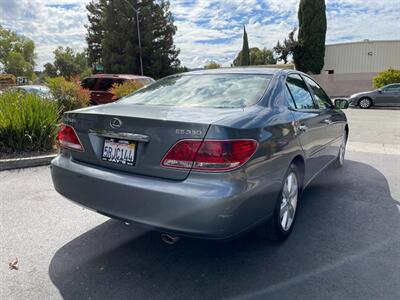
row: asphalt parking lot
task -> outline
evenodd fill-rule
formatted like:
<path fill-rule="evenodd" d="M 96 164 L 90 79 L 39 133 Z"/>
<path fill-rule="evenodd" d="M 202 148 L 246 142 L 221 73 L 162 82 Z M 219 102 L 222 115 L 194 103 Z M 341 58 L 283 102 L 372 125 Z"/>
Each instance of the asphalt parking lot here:
<path fill-rule="evenodd" d="M 53 190 L 48 167 L 0 172 L 1 237 L 0 276 L 1 299 L 237 299 L 400 299 L 400 110 L 347 110 L 351 132 L 346 165 L 341 170 L 327 170 L 305 192 L 293 234 L 283 245 L 277 245 L 261 240 L 252 233 L 230 242 L 214 242 L 184 239 L 172 246 L 162 243 L 159 234 L 136 226 L 128 226 L 79 207 L 63 199 Z M 7 263 L 18 257 L 18 270 L 10 270 Z"/>

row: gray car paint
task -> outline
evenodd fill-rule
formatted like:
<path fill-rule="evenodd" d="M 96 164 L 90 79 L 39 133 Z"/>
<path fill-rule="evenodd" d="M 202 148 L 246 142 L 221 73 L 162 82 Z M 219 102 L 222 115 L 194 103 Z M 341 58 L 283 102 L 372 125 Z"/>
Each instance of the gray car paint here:
<path fill-rule="evenodd" d="M 57 191 L 74 202 L 109 216 L 148 225 L 165 232 L 207 238 L 225 238 L 234 236 L 259 224 L 271 216 L 281 189 L 284 175 L 292 162 L 305 163 L 298 168 L 304 171 L 302 175 L 304 187 L 337 157 L 347 122 L 345 115 L 337 109 L 307 111 L 290 109 L 286 98 L 285 87 L 286 76 L 293 71 L 257 68 L 225 69 L 193 72 L 188 74 L 226 73 L 269 74 L 273 76 L 264 96 L 256 105 L 240 109 L 160 107 L 127 105 L 117 102 L 108 105 L 78 110 L 64 114 L 64 122 L 73 126 L 86 150 L 82 153 L 63 149 L 58 157 L 52 161 L 52 178 Z M 161 160 L 171 146 L 179 140 L 187 138 L 208 139 L 256 139 L 259 144 L 258 150 L 248 162 L 240 168 L 230 172 L 212 173 L 167 169 L 160 166 Z M 116 116 L 122 120 L 124 126 L 116 131 L 149 135 L 150 142 L 138 145 L 138 160 L 134 167 L 114 165 L 101 161 L 99 157 L 103 141 L 102 137 L 90 135 L 89 129 L 110 129 L 109 121 Z M 200 130 L 202 135 L 177 134 L 176 128 Z M 297 126 L 306 122 L 310 129 L 306 132 L 300 132 Z"/>
<path fill-rule="evenodd" d="M 366 98 L 370 99 L 372 101 L 372 105 L 377 106 L 400 106 L 400 84 L 395 84 L 399 86 L 396 90 L 388 90 L 387 87 L 394 85 L 392 84 L 375 90 L 359 93 L 352 95 L 349 100 L 351 106 L 358 106 L 361 99 Z"/>

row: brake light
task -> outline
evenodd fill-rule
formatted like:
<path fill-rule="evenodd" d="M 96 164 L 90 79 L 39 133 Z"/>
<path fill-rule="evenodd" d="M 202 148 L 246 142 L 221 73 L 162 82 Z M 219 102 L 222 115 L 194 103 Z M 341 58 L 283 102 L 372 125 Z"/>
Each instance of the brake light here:
<path fill-rule="evenodd" d="M 173 146 L 169 151 L 162 161 L 162 165 L 166 167 L 181 168 L 188 169 L 192 168 L 193 162 L 200 146 L 202 141 L 194 140 L 182 140 Z"/>
<path fill-rule="evenodd" d="M 161 164 L 165 167 L 188 169 L 215 172 L 232 170 L 241 166 L 246 163 L 257 150 L 258 144 L 255 140 L 206 140 L 202 142 L 198 140 L 182 140 L 172 147 L 164 158 Z"/>
<path fill-rule="evenodd" d="M 84 149 L 73 127 L 70 126 L 65 124 L 61 124 L 59 127 L 59 130 L 57 135 L 57 139 L 59 143 L 60 147 L 69 149 L 83 152 L 85 150 Z"/>

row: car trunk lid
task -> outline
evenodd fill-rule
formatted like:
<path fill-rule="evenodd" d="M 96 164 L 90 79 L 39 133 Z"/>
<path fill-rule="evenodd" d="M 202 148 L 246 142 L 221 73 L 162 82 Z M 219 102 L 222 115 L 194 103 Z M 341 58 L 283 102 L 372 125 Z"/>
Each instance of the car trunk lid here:
<path fill-rule="evenodd" d="M 95 165 L 129 173 L 166 178 L 174 180 L 184 180 L 191 170 L 173 169 L 161 167 L 161 161 L 170 148 L 180 140 L 185 139 L 198 139 L 203 140 L 211 123 L 233 113 L 239 109 L 193 108 L 146 106 L 114 103 L 108 105 L 93 107 L 66 113 L 63 121 L 74 128 L 85 150 L 81 152 L 70 151 L 72 158 L 76 160 Z M 123 140 L 135 143 L 135 160 L 133 165 L 126 165 L 102 160 L 106 138 L 116 141 Z M 116 120 L 121 123 L 119 127 L 112 124 Z"/>

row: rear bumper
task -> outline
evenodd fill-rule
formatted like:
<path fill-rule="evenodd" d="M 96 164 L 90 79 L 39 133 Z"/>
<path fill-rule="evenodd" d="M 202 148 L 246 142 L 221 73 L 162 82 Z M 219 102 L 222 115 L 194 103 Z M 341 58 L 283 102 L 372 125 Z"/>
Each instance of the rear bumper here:
<path fill-rule="evenodd" d="M 192 173 L 185 181 L 176 181 L 129 174 L 96 167 L 72 160 L 68 157 L 61 155 L 53 160 L 51 166 L 51 173 L 55 189 L 65 197 L 83 206 L 109 216 L 150 226 L 162 231 L 182 235 L 216 239 L 228 238 L 251 228 L 272 214 L 277 186 L 272 183 L 267 183 L 255 180 L 247 180 L 243 171 L 220 174 L 210 174 Z"/>

